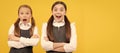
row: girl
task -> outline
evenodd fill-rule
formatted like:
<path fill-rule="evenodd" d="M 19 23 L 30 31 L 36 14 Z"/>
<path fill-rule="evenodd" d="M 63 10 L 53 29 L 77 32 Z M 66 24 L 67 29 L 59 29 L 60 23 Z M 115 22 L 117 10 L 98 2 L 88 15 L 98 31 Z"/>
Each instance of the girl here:
<path fill-rule="evenodd" d="M 65 3 L 61 1 L 59 1 L 55 2 L 52 6 L 52 10 L 51 8 L 52 14 L 52 15 L 48 21 L 48 22 L 43 24 L 42 31 L 41 43 L 42 47 L 46 50 L 46 53 L 72 53 L 76 48 L 76 31 L 74 23 L 70 23 L 66 15 L 67 8 Z"/>
<path fill-rule="evenodd" d="M 38 45 L 37 44 L 39 41 L 39 37 L 38 33 L 37 28 L 35 25 L 35 23 L 34 19 L 32 15 L 32 10 L 30 6 L 26 5 L 21 5 L 18 10 L 18 18 L 16 22 L 12 25 L 9 31 L 9 32 L 8 36 L 9 34 L 8 39 L 8 45 L 10 48 L 10 52 L 8 53 L 33 53 L 32 48 L 32 46 Z"/>

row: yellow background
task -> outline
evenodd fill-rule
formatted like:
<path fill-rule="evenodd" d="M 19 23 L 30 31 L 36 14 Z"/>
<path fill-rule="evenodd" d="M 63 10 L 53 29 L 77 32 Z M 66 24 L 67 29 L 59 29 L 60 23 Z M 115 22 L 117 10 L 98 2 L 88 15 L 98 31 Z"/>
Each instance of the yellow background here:
<path fill-rule="evenodd" d="M 120 1 L 118 0 L 62 0 L 67 4 L 68 8 L 67 15 L 70 21 L 76 23 L 77 35 L 77 48 L 75 52 L 73 53 L 120 53 Z M 8 32 L 9 28 L 16 20 L 18 16 L 17 13 L 18 7 L 23 4 L 27 4 L 31 6 L 33 10 L 33 15 L 35 19 L 36 23 L 37 26 L 39 30 L 39 34 L 41 35 L 41 29 L 42 23 L 46 22 L 49 18 L 51 15 L 51 8 L 52 4 L 57 0 L 0 0 L 0 53 L 7 53 L 9 52 L 9 48 L 7 44 Z M 45 53 L 45 50 L 41 47 L 40 43 L 40 41 L 38 45 L 34 47 L 34 53 Z"/>

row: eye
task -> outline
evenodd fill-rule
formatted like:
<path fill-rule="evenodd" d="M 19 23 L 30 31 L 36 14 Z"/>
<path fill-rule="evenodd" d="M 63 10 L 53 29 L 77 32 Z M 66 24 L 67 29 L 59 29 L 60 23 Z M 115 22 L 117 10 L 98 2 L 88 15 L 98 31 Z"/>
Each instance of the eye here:
<path fill-rule="evenodd" d="M 30 13 L 25 13 L 28 15 Z"/>
<path fill-rule="evenodd" d="M 60 9 L 61 13 L 63 10 L 64 9 Z"/>
<path fill-rule="evenodd" d="M 61 13 L 63 10 L 64 12 L 64 8 L 60 8 Z"/>
<path fill-rule="evenodd" d="M 25 13 L 22 12 L 19 14 L 23 15 Z"/>
<path fill-rule="evenodd" d="M 57 11 L 56 7 L 53 11 Z"/>

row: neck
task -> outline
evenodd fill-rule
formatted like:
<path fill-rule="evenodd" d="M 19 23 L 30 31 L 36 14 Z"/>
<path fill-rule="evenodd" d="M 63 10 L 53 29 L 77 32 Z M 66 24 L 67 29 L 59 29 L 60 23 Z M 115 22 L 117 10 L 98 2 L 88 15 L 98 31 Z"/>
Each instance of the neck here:
<path fill-rule="evenodd" d="M 26 22 L 22 21 L 22 22 L 25 26 L 28 22 L 29 24 L 29 21 L 24 21 Z"/>

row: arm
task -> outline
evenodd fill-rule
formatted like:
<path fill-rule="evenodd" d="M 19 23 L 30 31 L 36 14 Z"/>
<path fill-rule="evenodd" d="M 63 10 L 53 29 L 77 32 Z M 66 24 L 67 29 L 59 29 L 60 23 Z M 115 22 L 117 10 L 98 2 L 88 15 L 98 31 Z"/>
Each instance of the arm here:
<path fill-rule="evenodd" d="M 53 42 L 49 41 L 47 37 L 46 31 L 47 23 L 44 23 L 42 27 L 42 32 L 41 41 L 41 45 L 46 51 L 53 50 Z"/>
<path fill-rule="evenodd" d="M 30 38 L 28 38 L 20 37 L 20 42 L 27 46 L 36 46 L 38 44 L 40 37 L 39 36 L 37 27 L 35 27 L 33 32 L 33 36 Z"/>
<path fill-rule="evenodd" d="M 54 47 L 59 45 L 60 47 L 54 48 L 54 51 L 65 52 L 73 52 L 76 48 L 76 31 L 75 26 L 72 22 L 71 27 L 71 34 L 70 43 L 64 43 L 61 47 L 60 45 L 63 43 L 57 43 L 57 44 L 52 47 Z"/>
<path fill-rule="evenodd" d="M 75 26 L 72 22 L 71 27 L 71 34 L 70 43 L 64 43 L 64 45 L 60 47 L 54 49 L 54 51 L 67 52 L 73 52 L 76 48 L 76 31 Z M 58 44 L 54 46 L 60 45 Z M 60 44 L 61 44 L 61 43 L 60 42 Z"/>
<path fill-rule="evenodd" d="M 9 34 L 8 37 L 8 46 L 10 47 L 19 48 L 17 49 L 25 47 L 27 46 L 25 46 L 21 43 L 16 41 L 12 41 L 11 42 L 10 37 L 14 36 L 14 23 L 10 28 L 8 34 Z"/>
<path fill-rule="evenodd" d="M 20 37 L 19 41 L 26 46 L 34 46 L 38 44 L 39 40 L 39 35 L 34 35 L 30 38 L 28 38 Z"/>
<path fill-rule="evenodd" d="M 53 49 L 60 48 L 58 47 L 62 47 L 67 43 L 62 42 L 64 43 L 54 43 L 53 41 Z M 45 42 L 46 41 L 49 41 L 48 37 L 44 37 Z"/>
<path fill-rule="evenodd" d="M 70 43 L 65 44 L 64 47 L 65 52 L 73 52 L 76 48 L 77 43 L 76 39 L 77 39 L 76 35 L 76 31 L 75 24 L 73 22 L 71 25 L 71 34 Z"/>
<path fill-rule="evenodd" d="M 42 47 L 48 51 L 49 50 L 51 50 L 63 52 L 71 52 L 75 50 L 76 48 L 76 33 L 75 26 L 73 25 L 71 25 L 71 29 L 72 27 L 71 32 L 72 30 L 71 34 L 70 43 L 54 43 L 48 40 L 46 33 L 46 31 L 47 23 L 46 25 L 44 24 L 42 28 L 42 32 L 41 43 Z"/>
<path fill-rule="evenodd" d="M 11 36 L 9 36 L 9 44 L 12 43 L 13 45 L 13 42 L 17 44 L 18 43 L 20 43 L 25 46 L 33 46 L 37 45 L 37 44 L 39 41 L 39 35 L 33 35 L 31 38 L 27 38 L 21 37 L 20 38 L 13 35 Z"/>
<path fill-rule="evenodd" d="M 53 50 L 56 51 L 65 52 L 64 47 L 64 45 L 67 43 L 53 43 Z M 46 41 L 49 41 L 47 37 L 44 37 L 45 42 Z"/>
<path fill-rule="evenodd" d="M 22 44 L 22 43 L 14 41 L 8 41 L 8 45 L 9 47 L 13 47 L 18 49 L 20 48 L 27 47 Z"/>
<path fill-rule="evenodd" d="M 32 34 L 34 34 L 31 38 L 19 37 L 21 38 L 14 36 L 13 36 L 10 38 L 11 40 L 21 42 L 23 45 L 28 46 L 33 46 L 37 45 L 37 44 L 39 41 L 39 37 L 38 33 L 37 28 L 34 28 L 34 33 Z"/>

